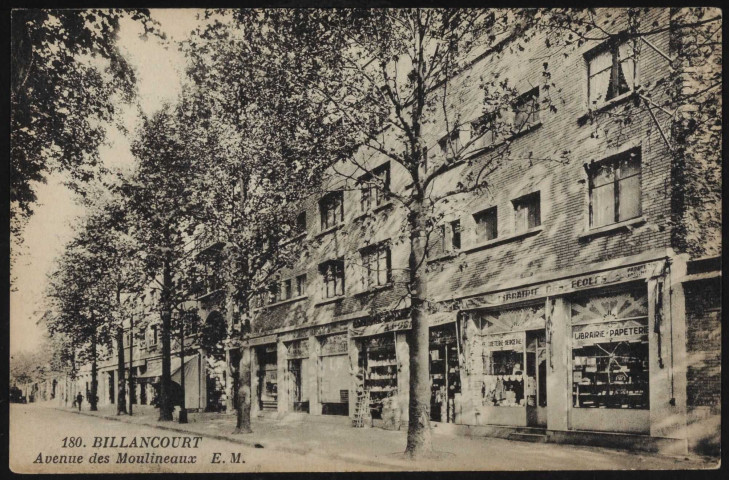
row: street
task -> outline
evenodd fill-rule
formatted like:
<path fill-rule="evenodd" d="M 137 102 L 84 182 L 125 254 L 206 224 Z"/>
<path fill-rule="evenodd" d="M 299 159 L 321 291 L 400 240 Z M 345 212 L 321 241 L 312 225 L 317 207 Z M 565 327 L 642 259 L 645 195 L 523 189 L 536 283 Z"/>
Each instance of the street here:
<path fill-rule="evenodd" d="M 9 457 L 11 470 L 17 473 L 130 473 L 134 472 L 157 473 L 180 472 L 190 473 L 213 472 L 262 472 L 375 470 L 373 466 L 347 464 L 317 456 L 288 454 L 282 457 L 281 452 L 254 448 L 229 442 L 202 437 L 197 443 L 198 448 L 105 448 L 93 448 L 94 437 L 115 437 L 117 445 L 121 444 L 124 436 L 128 446 L 132 437 L 192 437 L 191 446 L 195 443 L 195 434 L 187 435 L 144 426 L 111 421 L 35 405 L 11 404 L 9 427 L 10 436 Z M 147 463 L 136 462 L 137 457 L 144 456 L 143 460 L 151 460 L 144 455 L 148 452 L 162 456 L 196 456 L 196 463 L 175 464 Z M 64 439 L 82 437 L 82 447 L 70 448 L 70 440 L 66 441 L 67 447 L 63 447 Z M 109 463 L 89 463 L 96 452 L 97 456 L 109 456 Z M 83 457 L 83 463 L 66 463 L 79 456 Z M 41 453 L 43 463 L 34 463 Z M 121 457 L 127 463 L 116 463 Z M 46 459 L 54 461 L 59 463 L 45 463 Z M 240 463 L 230 463 L 237 460 L 240 453 Z"/>
<path fill-rule="evenodd" d="M 323 421 L 254 421 L 254 434 L 233 437 L 228 441 L 210 435 L 225 436 L 233 429 L 234 416 L 203 417 L 191 412 L 189 424 L 166 423 L 166 429 L 156 427 L 156 413 L 154 409 L 141 410 L 133 417 L 113 415 L 113 408 L 91 413 L 85 408 L 83 413 L 42 406 L 12 404 L 10 412 L 10 466 L 16 472 L 228 472 L 424 470 L 647 470 L 712 468 L 716 465 L 696 457 L 674 457 L 582 446 L 520 442 L 497 438 L 453 436 L 439 433 L 434 436 L 434 447 L 440 454 L 439 460 L 422 460 L 415 463 L 403 458 L 404 432 L 382 430 L 378 428 L 353 430 L 347 423 L 334 424 Z M 35 463 L 40 452 L 42 461 L 61 455 L 83 457 L 83 463 Z M 150 463 L 162 460 L 154 456 L 196 456 L 194 464 Z M 93 454 L 109 456 L 109 463 L 90 464 Z M 81 438 L 82 447 L 70 448 L 71 438 Z M 253 448 L 257 441 L 266 448 Z M 60 456 L 56 462 L 69 461 Z M 237 463 L 237 453 L 244 462 Z M 62 448 L 65 437 L 68 447 Z M 149 441 L 149 448 L 141 448 Z"/>

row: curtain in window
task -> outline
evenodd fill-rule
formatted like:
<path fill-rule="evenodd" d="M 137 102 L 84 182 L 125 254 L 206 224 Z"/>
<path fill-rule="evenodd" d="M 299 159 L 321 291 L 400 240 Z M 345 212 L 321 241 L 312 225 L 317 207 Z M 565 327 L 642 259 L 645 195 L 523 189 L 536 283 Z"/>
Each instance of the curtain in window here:
<path fill-rule="evenodd" d="M 337 355 L 320 357 L 320 373 L 319 378 L 320 402 L 325 403 L 341 403 L 341 391 L 344 390 L 348 391 L 351 382 L 349 364 L 349 359 L 347 355 Z"/>
<path fill-rule="evenodd" d="M 589 65 L 590 73 L 590 81 L 589 85 L 590 99 L 590 103 L 597 103 L 604 102 L 607 98 L 608 92 L 610 85 L 612 62 L 612 53 L 609 49 L 592 58 Z"/>
<path fill-rule="evenodd" d="M 634 86 L 635 64 L 633 48 L 631 42 L 624 42 L 619 47 L 619 57 L 620 67 L 628 86 L 629 90 L 633 90 Z"/>

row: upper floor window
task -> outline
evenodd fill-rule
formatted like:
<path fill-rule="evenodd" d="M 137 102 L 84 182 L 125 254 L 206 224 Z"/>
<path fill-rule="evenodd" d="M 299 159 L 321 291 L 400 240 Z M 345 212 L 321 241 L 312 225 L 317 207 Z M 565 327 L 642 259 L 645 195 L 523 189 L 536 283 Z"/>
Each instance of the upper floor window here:
<path fill-rule="evenodd" d="M 484 240 L 491 240 L 497 238 L 498 233 L 497 222 L 497 207 L 493 207 L 474 214 L 474 218 L 477 228 L 477 235 Z"/>
<path fill-rule="evenodd" d="M 305 295 L 306 289 L 306 274 L 303 274 L 296 277 L 296 294 L 297 296 L 301 296 Z"/>
<path fill-rule="evenodd" d="M 359 182 L 361 185 L 361 210 L 365 212 L 382 204 L 386 201 L 390 185 L 390 165 L 388 161 L 360 178 Z"/>
<path fill-rule="evenodd" d="M 151 325 L 150 330 L 151 328 L 150 341 L 150 346 L 154 346 L 158 344 L 159 340 L 159 325 Z"/>
<path fill-rule="evenodd" d="M 442 153 L 446 156 L 452 156 L 456 155 L 460 152 L 461 146 L 461 132 L 459 128 L 455 128 L 454 130 L 447 134 L 438 141 L 438 144 Z"/>
<path fill-rule="evenodd" d="M 280 300 L 287 300 L 292 298 L 292 280 L 290 279 L 286 279 L 288 280 L 284 280 L 281 284 L 281 296 Z"/>
<path fill-rule="evenodd" d="M 325 230 L 334 226 L 335 226 L 343 221 L 343 191 L 336 191 L 329 193 L 320 200 L 321 226 L 322 230 Z"/>
<path fill-rule="evenodd" d="M 586 54 L 588 69 L 588 93 L 590 106 L 600 105 L 633 90 L 635 83 L 635 56 L 631 41 L 611 41 Z"/>
<path fill-rule="evenodd" d="M 641 178 L 641 157 L 639 149 L 633 149 L 627 152 L 611 157 L 593 165 L 589 169 L 590 209 L 590 227 L 599 227 L 635 218 L 641 216 L 641 191 L 640 186 Z"/>
<path fill-rule="evenodd" d="M 513 113 L 514 117 L 513 124 L 513 130 L 515 133 L 526 129 L 539 122 L 539 88 L 537 87 L 521 95 L 513 104 Z"/>
<path fill-rule="evenodd" d="M 365 275 L 363 279 L 364 285 L 370 288 L 387 284 L 391 281 L 391 260 L 390 249 L 387 244 L 379 244 L 362 250 L 361 252 Z"/>
<path fill-rule="evenodd" d="M 498 138 L 497 129 L 497 122 L 499 118 L 499 114 L 496 112 L 488 112 L 471 123 L 472 139 L 476 148 L 485 148 L 495 144 Z"/>
<path fill-rule="evenodd" d="M 441 241 L 441 249 L 444 253 L 460 249 L 461 247 L 461 229 L 460 220 L 455 220 L 445 225 L 441 225 L 440 229 Z"/>
<path fill-rule="evenodd" d="M 271 304 L 278 302 L 280 297 L 280 292 L 279 285 L 276 283 L 272 283 L 274 284 L 269 285 L 268 294 L 268 303 Z"/>
<path fill-rule="evenodd" d="M 302 212 L 297 215 L 296 220 L 296 229 L 298 233 L 301 233 L 306 232 L 307 227 L 307 223 L 306 212 Z"/>
<path fill-rule="evenodd" d="M 344 273 L 344 260 L 339 259 L 326 262 L 320 265 L 319 269 L 324 284 L 323 293 L 324 298 L 331 298 L 343 295 L 344 293 L 344 282 L 345 278 Z"/>
<path fill-rule="evenodd" d="M 512 201 L 514 207 L 515 217 L 515 233 L 520 233 L 541 225 L 540 200 L 540 192 L 535 192 L 521 197 Z"/>

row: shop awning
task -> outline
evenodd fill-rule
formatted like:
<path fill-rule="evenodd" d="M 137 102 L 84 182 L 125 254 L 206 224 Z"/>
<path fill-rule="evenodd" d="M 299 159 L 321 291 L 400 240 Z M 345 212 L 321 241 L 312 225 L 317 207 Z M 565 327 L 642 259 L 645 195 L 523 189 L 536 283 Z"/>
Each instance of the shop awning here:
<path fill-rule="evenodd" d="M 409 330 L 411 327 L 411 319 L 408 318 L 391 322 L 375 324 L 352 329 L 352 337 L 360 337 L 377 335 L 389 332 L 403 330 Z"/>
<path fill-rule="evenodd" d="M 154 367 L 149 369 L 143 374 L 135 377 L 135 380 L 145 382 L 156 383 L 162 375 L 162 366 L 160 362 Z M 171 376 L 174 382 L 175 381 L 179 383 L 180 379 L 180 373 L 179 375 L 181 361 L 179 357 L 173 357 L 171 360 Z M 191 368 L 190 363 L 194 361 L 197 361 L 198 355 L 192 355 L 194 356 L 187 357 L 185 363 L 186 375 Z M 177 379 L 175 380 L 175 375 Z"/>

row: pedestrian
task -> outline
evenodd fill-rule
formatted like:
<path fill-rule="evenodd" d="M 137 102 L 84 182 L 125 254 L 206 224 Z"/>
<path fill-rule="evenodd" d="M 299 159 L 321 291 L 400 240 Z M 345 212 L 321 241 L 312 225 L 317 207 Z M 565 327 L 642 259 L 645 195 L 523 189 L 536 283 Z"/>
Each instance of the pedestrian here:
<path fill-rule="evenodd" d="M 76 397 L 76 402 L 78 407 L 79 413 L 81 410 L 81 408 L 83 397 L 81 393 L 77 393 L 79 394 Z"/>

